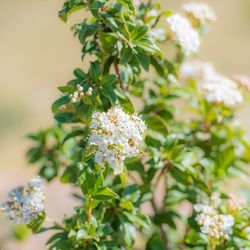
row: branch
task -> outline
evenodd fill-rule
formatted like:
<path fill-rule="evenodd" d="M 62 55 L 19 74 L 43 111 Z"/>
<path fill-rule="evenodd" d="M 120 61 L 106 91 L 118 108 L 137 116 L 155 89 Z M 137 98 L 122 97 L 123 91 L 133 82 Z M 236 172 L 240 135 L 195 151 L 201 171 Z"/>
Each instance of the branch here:
<path fill-rule="evenodd" d="M 116 59 L 114 62 L 114 67 L 118 80 L 120 84 L 121 89 L 124 91 L 125 91 L 124 85 L 120 74 L 119 67 Z"/>

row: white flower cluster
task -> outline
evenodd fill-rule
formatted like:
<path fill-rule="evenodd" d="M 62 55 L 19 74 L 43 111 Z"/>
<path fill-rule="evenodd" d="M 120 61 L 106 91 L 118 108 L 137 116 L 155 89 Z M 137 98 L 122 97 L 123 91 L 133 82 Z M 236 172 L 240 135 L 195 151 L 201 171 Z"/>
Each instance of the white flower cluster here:
<path fill-rule="evenodd" d="M 237 84 L 237 83 L 218 73 L 216 71 L 211 63 L 196 61 L 192 62 L 184 63 L 180 70 L 180 79 L 185 80 L 183 81 L 190 79 L 194 80 L 198 82 L 204 95 L 205 99 L 212 103 L 219 104 L 223 104 L 227 106 L 234 106 L 239 104 L 243 102 L 243 97 Z"/>
<path fill-rule="evenodd" d="M 75 103 L 81 99 L 83 97 L 84 97 L 83 87 L 79 84 L 77 84 L 76 87 L 76 91 L 74 91 L 72 95 L 71 93 L 69 96 L 71 98 L 71 102 L 74 103 Z M 90 86 L 86 92 L 87 95 L 90 96 L 92 95 L 93 90 Z"/>
<path fill-rule="evenodd" d="M 195 219 L 197 222 L 201 227 L 201 232 L 208 235 L 213 238 L 218 239 L 223 239 L 228 240 L 233 231 L 234 221 L 234 217 L 230 215 L 226 214 L 220 214 L 212 207 L 208 205 L 200 204 L 194 204 L 194 209 L 197 214 L 196 218 Z"/>
<path fill-rule="evenodd" d="M 178 14 L 174 14 L 167 18 L 167 22 L 169 23 L 171 31 L 175 34 L 176 38 L 176 39 L 184 52 L 187 56 L 198 52 L 200 45 L 200 38 L 198 33 L 192 26 L 188 19 L 180 14 L 176 13 Z"/>
<path fill-rule="evenodd" d="M 202 88 L 204 92 L 205 97 L 209 102 L 219 104 L 223 104 L 230 107 L 230 106 L 234 106 L 239 104 L 243 102 L 243 98 L 241 93 L 236 83 L 233 81 L 229 79 L 222 76 L 218 76 L 215 78 L 205 82 L 202 84 Z"/>
<path fill-rule="evenodd" d="M 91 130 L 91 134 L 89 138 L 88 145 L 94 145 L 98 148 L 95 154 L 95 161 L 103 167 L 107 162 L 114 170 L 115 174 L 120 174 L 123 170 L 123 162 L 126 157 L 135 157 L 139 152 L 138 148 L 139 144 L 143 139 L 142 135 L 146 128 L 145 123 L 136 115 L 131 115 L 127 114 L 119 107 L 115 107 L 110 109 L 106 112 L 97 112 L 92 115 L 92 121 L 90 125 Z"/>
<path fill-rule="evenodd" d="M 39 214 L 44 212 L 44 202 L 43 204 L 45 198 L 43 192 L 43 185 L 41 179 L 38 177 L 33 178 L 26 186 L 20 186 L 14 189 L 9 192 L 7 200 L 0 204 L 1 210 L 3 212 L 6 214 L 7 219 L 14 221 L 17 224 L 21 223 L 28 224 L 33 220 L 37 218 Z"/>
<path fill-rule="evenodd" d="M 206 24 L 208 22 L 212 22 L 216 21 L 216 16 L 214 12 L 211 7 L 204 3 L 200 3 L 190 2 L 191 3 L 184 4 L 182 7 L 185 13 L 186 13 L 197 20 L 202 24 Z"/>

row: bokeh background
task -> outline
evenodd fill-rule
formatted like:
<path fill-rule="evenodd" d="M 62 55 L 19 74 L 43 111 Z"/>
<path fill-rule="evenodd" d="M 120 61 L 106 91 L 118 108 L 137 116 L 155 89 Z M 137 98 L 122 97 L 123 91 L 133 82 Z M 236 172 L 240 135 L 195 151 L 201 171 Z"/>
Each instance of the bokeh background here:
<path fill-rule="evenodd" d="M 87 65 L 81 61 L 80 45 L 69 29 L 74 21 L 75 16 L 66 24 L 60 21 L 56 14 L 62 4 L 63 0 L 51 0 L 47 1 L 41 0 L 0 0 L 0 127 L 0 200 L 12 186 L 28 181 L 35 174 L 37 169 L 32 166 L 27 166 L 25 158 L 25 152 L 29 146 L 29 142 L 25 139 L 25 135 L 51 125 L 54 121 L 50 109 L 51 104 L 58 96 L 57 86 L 65 84 L 72 76 L 72 70 L 76 67 L 86 67 Z M 234 73 L 242 73 L 250 75 L 250 0 L 206 0 L 215 10 L 218 18 L 217 22 L 211 28 L 209 35 L 204 38 L 199 59 L 213 62 L 219 72 L 227 74 Z M 72 190 L 68 187 L 59 187 L 58 183 L 54 182 L 46 187 L 46 204 L 49 216 L 58 219 L 71 212 L 74 201 L 70 197 Z M 10 240 L 5 241 L 8 237 L 8 225 L 1 220 L 0 225 L 0 250 L 40 250 L 45 249 L 44 245 L 47 235 L 32 236 L 21 243 Z M 240 112 L 239 116 L 246 130 L 250 135 L 250 107 L 247 103 Z M 162 0 L 161 2 L 165 9 L 177 11 L 185 1 L 179 0 Z"/>

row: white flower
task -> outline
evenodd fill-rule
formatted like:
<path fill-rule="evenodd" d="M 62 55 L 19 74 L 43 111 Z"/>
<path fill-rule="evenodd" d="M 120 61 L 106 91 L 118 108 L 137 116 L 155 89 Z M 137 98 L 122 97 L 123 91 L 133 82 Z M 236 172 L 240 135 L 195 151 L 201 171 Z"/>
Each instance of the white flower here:
<path fill-rule="evenodd" d="M 194 210 L 198 213 L 203 213 L 213 215 L 215 212 L 214 208 L 208 205 L 200 204 L 195 204 L 194 206 Z"/>
<path fill-rule="evenodd" d="M 230 234 L 232 234 L 232 229 L 234 225 L 234 219 L 231 215 L 225 214 L 221 214 L 213 207 L 208 205 L 200 204 L 195 204 L 194 206 L 194 210 L 195 210 L 197 214 L 195 218 L 195 219 L 200 226 L 201 232 L 208 235 L 213 238 L 217 239 L 221 239 L 222 238 L 226 240 L 228 239 Z"/>
<path fill-rule="evenodd" d="M 202 91 L 203 89 L 205 99 L 210 102 L 218 104 L 223 104 L 230 107 L 230 106 L 234 106 L 243 102 L 243 98 L 241 93 L 236 83 L 233 81 L 224 77 L 225 76 L 221 76 L 217 75 L 219 76 L 214 77 L 214 79 L 209 80 L 202 83 Z"/>
<path fill-rule="evenodd" d="M 97 112 L 92 115 L 92 121 L 90 125 L 91 133 L 88 143 L 90 145 L 95 145 L 97 148 L 95 155 L 95 161 L 103 167 L 107 162 L 114 170 L 115 174 L 120 174 L 123 170 L 123 162 L 126 157 L 135 157 L 139 152 L 138 148 L 139 144 L 143 139 L 142 135 L 146 127 L 144 122 L 136 115 L 131 115 L 127 114 L 119 107 L 115 107 L 108 110 L 108 112 Z"/>
<path fill-rule="evenodd" d="M 238 86 L 235 82 L 216 72 L 216 71 L 211 63 L 196 61 L 192 62 L 184 63 L 180 70 L 180 80 L 186 81 L 190 79 L 198 82 L 202 92 L 206 100 L 212 103 L 221 104 L 228 106 L 234 106 L 243 102 L 243 97 Z"/>
<path fill-rule="evenodd" d="M 160 28 L 156 28 L 151 30 L 149 31 L 151 32 L 149 32 L 151 36 L 155 39 L 159 41 L 164 41 L 166 38 L 167 37 L 166 32 L 164 29 Z"/>
<path fill-rule="evenodd" d="M 186 80 L 190 79 L 198 81 L 206 81 L 214 77 L 217 73 L 212 63 L 199 61 L 193 61 L 189 62 L 186 62 L 181 66 L 180 71 L 180 77 L 182 80 Z"/>
<path fill-rule="evenodd" d="M 167 22 L 169 23 L 170 27 L 170 28 L 175 35 L 178 42 L 185 54 L 188 55 L 193 54 L 198 52 L 200 45 L 200 38 L 198 33 L 191 25 L 188 19 L 185 17 L 179 14 L 174 14 L 167 18 Z"/>
<path fill-rule="evenodd" d="M 190 15 L 201 23 L 204 24 L 207 22 L 212 22 L 216 21 L 216 16 L 214 12 L 211 7 L 204 3 L 200 3 L 190 2 L 191 3 L 184 4 L 182 7 L 185 12 Z"/>
<path fill-rule="evenodd" d="M 44 203 L 43 185 L 41 179 L 38 177 L 36 177 L 29 182 L 28 182 L 26 186 L 20 186 L 14 189 L 9 192 L 7 201 L 1 203 L 1 210 L 5 213 L 7 218 L 17 224 L 21 223 L 28 224 L 33 220 L 37 218 L 39 214 L 44 212 Z"/>

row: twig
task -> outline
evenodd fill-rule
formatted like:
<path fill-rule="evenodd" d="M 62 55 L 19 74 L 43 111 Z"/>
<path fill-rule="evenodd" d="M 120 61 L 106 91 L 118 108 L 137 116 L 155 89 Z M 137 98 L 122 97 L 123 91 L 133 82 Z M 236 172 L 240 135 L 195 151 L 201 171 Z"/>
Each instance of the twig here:
<path fill-rule="evenodd" d="M 86 216 L 86 220 L 89 222 L 91 218 L 92 214 L 92 199 L 93 198 L 89 197 L 88 202 L 88 206 Z"/>
<path fill-rule="evenodd" d="M 121 89 L 124 91 L 125 91 L 125 90 L 122 79 L 121 78 L 120 72 L 119 71 L 119 67 L 116 59 L 114 63 L 114 68 L 117 75 L 118 80 L 120 84 Z"/>

